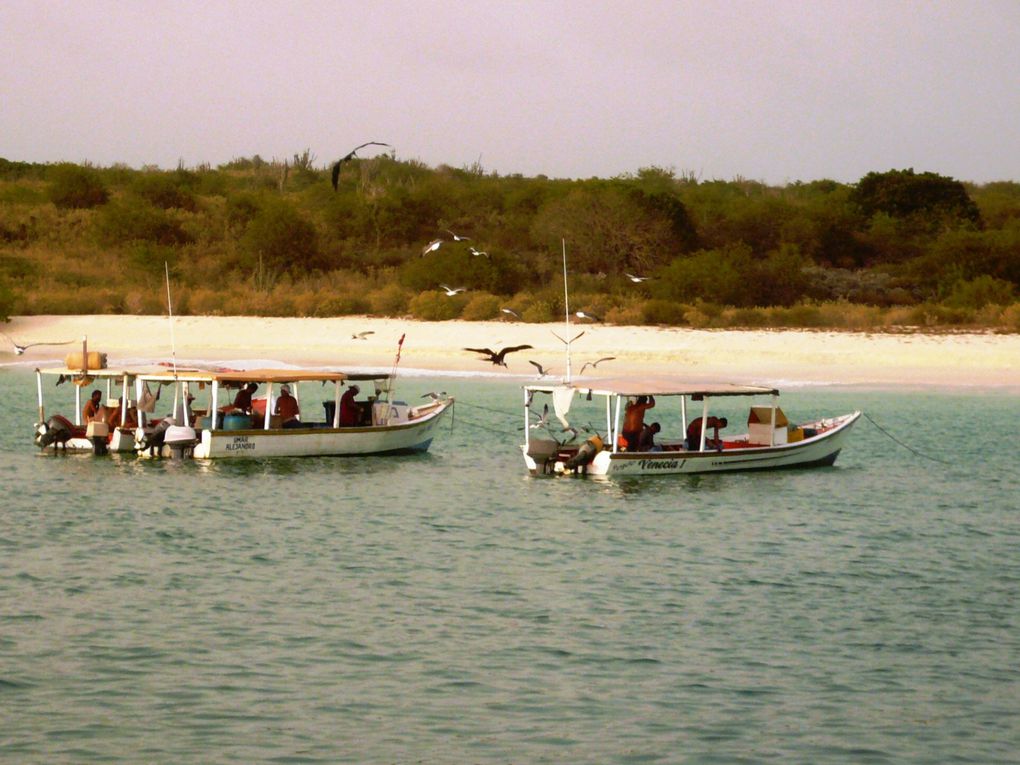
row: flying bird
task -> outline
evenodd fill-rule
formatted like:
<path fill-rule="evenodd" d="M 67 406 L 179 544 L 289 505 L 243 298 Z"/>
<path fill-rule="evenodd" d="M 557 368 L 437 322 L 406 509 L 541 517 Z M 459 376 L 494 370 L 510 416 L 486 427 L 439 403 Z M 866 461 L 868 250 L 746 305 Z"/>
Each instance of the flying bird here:
<path fill-rule="evenodd" d="M 581 319 L 588 319 L 592 321 L 599 322 L 604 320 L 592 314 L 587 313 L 583 311 L 576 311 L 575 316 Z"/>
<path fill-rule="evenodd" d="M 369 331 L 364 331 L 356 333 L 352 335 L 352 339 L 359 340 L 366 340 L 368 335 L 374 334 L 374 331 L 368 330 Z"/>
<path fill-rule="evenodd" d="M 461 287 L 459 288 L 452 288 L 444 284 L 439 285 L 445 292 L 446 296 L 451 297 L 457 295 L 458 293 L 466 291 L 466 288 Z"/>
<path fill-rule="evenodd" d="M 566 345 L 568 345 L 578 339 L 586 333 L 584 331 L 580 332 L 569 341 L 565 340 L 556 333 L 551 331 L 552 334 L 563 343 Z"/>
<path fill-rule="evenodd" d="M 447 394 L 446 391 L 432 391 L 422 395 L 421 398 L 429 398 L 435 401 L 439 401 L 446 398 Z"/>
<path fill-rule="evenodd" d="M 517 312 L 512 309 L 504 307 L 500 309 L 501 312 L 508 315 L 520 320 L 521 316 Z"/>
<path fill-rule="evenodd" d="M 459 235 L 449 229 L 445 229 L 446 232 L 450 234 L 454 241 L 471 241 L 469 237 Z"/>
<path fill-rule="evenodd" d="M 500 351 L 494 351 L 488 348 L 465 348 L 463 349 L 480 354 L 485 357 L 485 360 L 489 361 L 494 365 L 500 365 L 508 368 L 505 360 L 505 356 L 510 353 L 526 349 L 530 349 L 534 346 L 528 345 L 521 345 L 517 346 L 512 346 L 505 348 Z"/>
<path fill-rule="evenodd" d="M 4 337 L 10 342 L 14 349 L 15 355 L 23 355 L 28 348 L 40 346 L 58 346 L 71 344 L 76 341 L 54 342 L 39 342 L 22 345 L 14 341 L 10 336 L 5 333 L 0 333 Z"/>
<path fill-rule="evenodd" d="M 631 281 L 635 283 L 641 283 L 645 281 L 649 280 L 653 277 L 640 276 L 628 273 L 625 272 L 625 276 Z"/>
<path fill-rule="evenodd" d="M 540 419 L 530 425 L 530 429 L 536 429 L 542 427 L 546 427 L 548 423 L 549 407 L 546 403 L 543 408 L 543 413 Z"/>
<path fill-rule="evenodd" d="M 539 363 L 529 359 L 529 363 L 536 367 L 538 371 L 538 376 L 543 377 L 552 374 L 552 370 L 544 367 Z"/>
<path fill-rule="evenodd" d="M 579 375 L 583 375 L 586 368 L 590 366 L 595 369 L 600 363 L 611 360 L 615 360 L 615 357 L 605 357 L 593 362 L 587 362 L 582 365 Z"/>
<path fill-rule="evenodd" d="M 334 191 L 337 191 L 340 171 L 343 163 L 347 162 L 357 156 L 356 152 L 365 147 L 372 145 L 383 146 L 393 148 L 388 144 L 375 141 L 371 141 L 362 144 L 354 148 L 346 155 L 337 161 L 332 167 L 331 181 Z"/>
<path fill-rule="evenodd" d="M 485 251 L 480 251 L 472 246 L 468 248 L 472 256 L 479 256 L 483 256 L 489 258 L 489 254 Z"/>
<path fill-rule="evenodd" d="M 434 239 L 425 246 L 422 250 L 421 254 L 424 258 L 424 256 L 439 249 L 443 242 L 443 239 Z"/>

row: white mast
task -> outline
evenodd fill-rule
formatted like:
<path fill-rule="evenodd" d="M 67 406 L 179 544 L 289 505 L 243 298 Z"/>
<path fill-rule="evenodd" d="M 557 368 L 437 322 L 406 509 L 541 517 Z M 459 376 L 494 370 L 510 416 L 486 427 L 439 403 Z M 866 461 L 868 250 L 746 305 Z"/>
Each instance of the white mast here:
<path fill-rule="evenodd" d="M 563 267 L 565 319 L 566 338 L 570 338 L 570 319 L 566 255 L 565 238 L 561 239 Z M 564 340 L 566 348 L 566 371 L 565 382 L 571 382 L 571 359 L 570 348 L 571 340 Z"/>

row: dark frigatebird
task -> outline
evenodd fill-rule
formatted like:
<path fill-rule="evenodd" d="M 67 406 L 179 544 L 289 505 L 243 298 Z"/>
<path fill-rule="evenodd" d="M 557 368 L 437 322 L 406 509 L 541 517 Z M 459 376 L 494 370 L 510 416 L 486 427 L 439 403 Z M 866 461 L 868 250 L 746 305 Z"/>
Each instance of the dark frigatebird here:
<path fill-rule="evenodd" d="M 534 346 L 526 345 L 512 346 L 503 349 L 497 352 L 487 348 L 465 348 L 465 350 L 481 354 L 485 359 L 495 365 L 500 365 L 508 368 L 505 360 L 505 356 L 510 353 L 526 349 L 530 349 Z"/>
<path fill-rule="evenodd" d="M 354 148 L 346 155 L 337 161 L 332 167 L 331 181 L 334 191 L 337 191 L 340 171 L 343 163 L 350 161 L 357 156 L 356 152 L 365 147 L 373 145 L 382 146 L 393 148 L 388 144 L 375 141 L 371 141 L 362 144 Z"/>

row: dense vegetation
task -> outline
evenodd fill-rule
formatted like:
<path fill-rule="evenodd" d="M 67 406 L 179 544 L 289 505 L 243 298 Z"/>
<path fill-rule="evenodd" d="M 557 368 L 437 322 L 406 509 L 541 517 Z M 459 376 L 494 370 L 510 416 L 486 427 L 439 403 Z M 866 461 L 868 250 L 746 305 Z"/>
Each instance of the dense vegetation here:
<path fill-rule="evenodd" d="M 897 170 L 870 173 L 854 185 L 822 181 L 774 187 L 747 180 L 705 181 L 653 167 L 613 179 L 570 180 L 488 174 L 480 168 L 434 168 L 388 156 L 345 163 L 335 192 L 328 173 L 307 150 L 284 163 L 242 158 L 217 168 L 140 169 L 0 161 L 0 315 L 67 313 L 163 313 L 163 262 L 171 267 L 178 313 L 331 316 L 349 314 L 410 315 L 425 319 L 491 319 L 510 307 L 528 321 L 553 321 L 562 317 L 561 240 L 567 242 L 572 306 L 616 323 L 698 326 L 981 327 L 1020 331 L 1020 183 L 967 184 L 931 173 Z M 422 256 L 423 246 L 437 237 L 446 238 L 439 249 Z M 468 289 L 449 298 L 438 284 Z M 471 239 L 453 242 L 450 231 Z M 653 278 L 636 283 L 627 274 Z"/>

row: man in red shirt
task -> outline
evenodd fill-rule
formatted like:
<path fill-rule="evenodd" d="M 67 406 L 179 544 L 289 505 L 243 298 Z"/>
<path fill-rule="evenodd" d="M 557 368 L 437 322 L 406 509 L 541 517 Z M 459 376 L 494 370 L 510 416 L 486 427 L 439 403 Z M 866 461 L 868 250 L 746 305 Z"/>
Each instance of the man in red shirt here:
<path fill-rule="evenodd" d="M 282 427 L 286 428 L 291 427 L 300 427 L 300 420 L 297 418 L 300 412 L 297 400 L 291 395 L 289 385 L 282 385 L 280 394 L 276 401 L 275 410 L 275 414 L 280 415 Z"/>
<path fill-rule="evenodd" d="M 339 425 L 343 427 L 358 426 L 360 419 L 360 408 L 355 400 L 355 396 L 361 391 L 358 385 L 353 385 L 341 396 L 340 405 Z"/>

